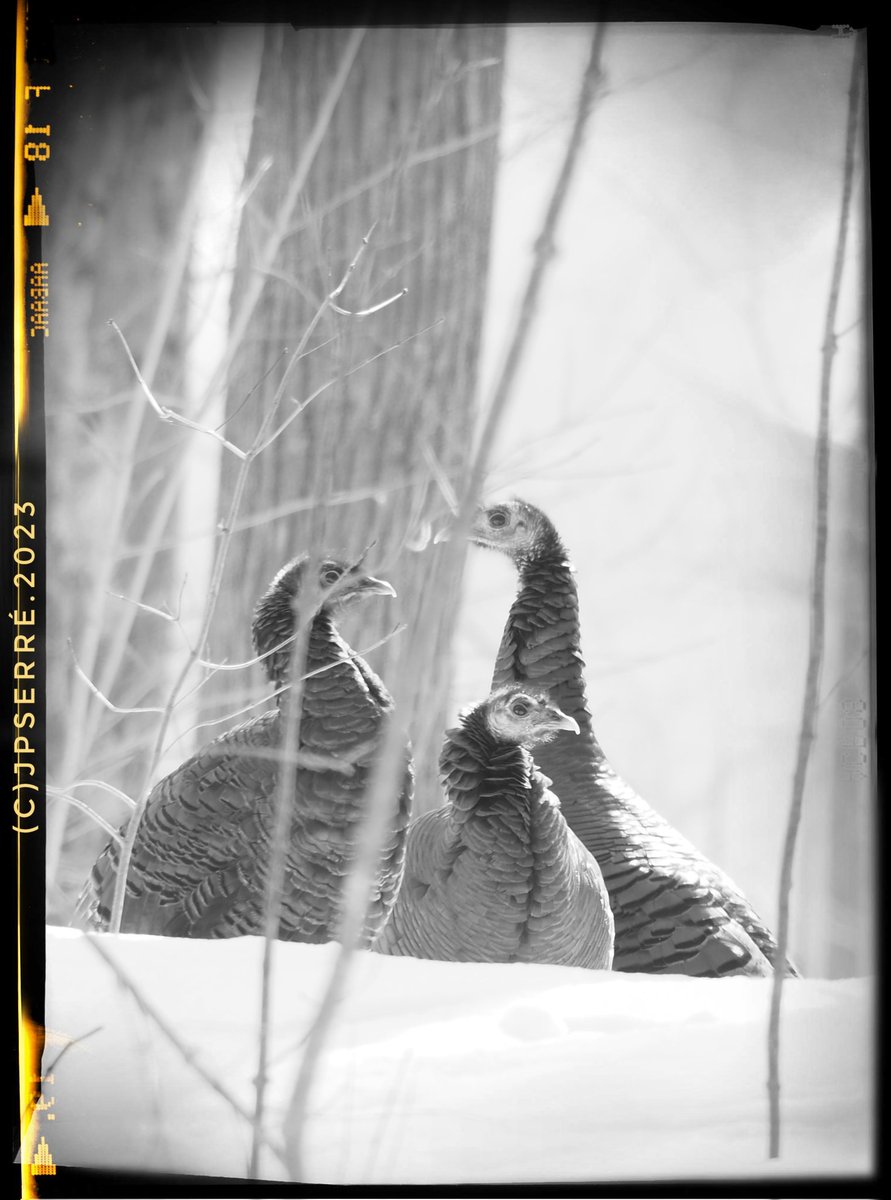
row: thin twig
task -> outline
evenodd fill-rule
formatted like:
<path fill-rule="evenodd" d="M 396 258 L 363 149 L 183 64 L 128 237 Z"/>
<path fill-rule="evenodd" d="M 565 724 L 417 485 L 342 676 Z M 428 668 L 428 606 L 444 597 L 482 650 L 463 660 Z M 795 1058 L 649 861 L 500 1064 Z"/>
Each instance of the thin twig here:
<path fill-rule="evenodd" d="M 244 408 L 248 402 L 277 367 L 283 358 L 287 358 L 288 350 L 285 346 L 279 355 L 248 390 L 241 401 L 229 409 L 223 420 L 215 428 L 218 433 L 227 425 L 231 423 Z M 308 351 L 307 355 L 312 353 L 319 347 L 315 347 Z"/>
<path fill-rule="evenodd" d="M 333 300 L 329 301 L 329 306 L 332 310 L 340 315 L 351 317 L 363 317 L 374 314 L 391 305 L 408 294 L 409 289 L 406 287 L 399 292 L 387 299 L 373 306 L 360 310 L 353 311 L 342 308 L 335 304 Z"/>
<path fill-rule="evenodd" d="M 534 250 L 534 256 L 520 310 L 493 394 L 477 452 L 488 456 L 487 442 L 492 438 L 491 427 L 498 423 L 502 410 L 511 394 L 518 369 L 529 340 L 529 332 L 537 310 L 539 297 L 546 272 L 555 254 L 555 236 L 578 161 L 593 102 L 602 78 L 601 58 L 607 25 L 601 21 L 595 26 L 588 64 L 584 75 L 573 126 L 562 164 Z"/>
<path fill-rule="evenodd" d="M 377 225 L 377 221 L 374 221 L 368 231 L 363 238 L 362 242 L 347 267 L 345 272 L 337 286 L 329 294 L 327 298 L 329 304 L 340 296 L 356 268 L 365 249 L 369 243 L 371 237 Z"/>
<path fill-rule="evenodd" d="M 382 494 L 392 494 L 428 480 L 429 472 L 425 469 L 388 482 L 386 486 L 376 484 L 333 492 L 323 500 L 326 506 L 346 506 L 362 500 L 372 499 Z M 286 518 L 297 513 L 310 511 L 319 503 L 315 497 L 303 497 L 268 507 L 259 512 L 236 518 L 232 526 L 232 532 L 238 532 L 266 525 L 273 521 Z M 159 540 L 156 550 L 170 549 L 200 539 L 197 533 L 185 538 Z M 128 547 L 121 552 L 120 559 L 140 556 L 146 553 L 149 547 L 148 542 L 140 546 Z"/>
<path fill-rule="evenodd" d="M 252 176 L 242 185 L 237 194 L 234 207 L 238 210 L 243 209 L 265 174 L 270 170 L 274 163 L 272 155 L 267 155 L 257 165 Z"/>
<path fill-rule="evenodd" d="M 62 790 L 68 792 L 80 787 L 92 787 L 106 791 L 120 800 L 130 809 L 134 809 L 136 802 L 128 795 L 120 789 L 102 780 L 96 779 L 82 779 L 70 784 Z"/>
<path fill-rule="evenodd" d="M 73 1047 L 99 1032 L 105 1027 L 100 1025 L 95 1027 L 87 1032 L 69 1040 L 62 1048 L 56 1056 L 46 1067 L 45 1074 L 51 1078 L 59 1063 L 65 1054 Z"/>
<path fill-rule="evenodd" d="M 228 711 L 224 715 L 196 723 L 169 743 L 168 749 L 173 746 L 182 738 L 202 729 L 225 723 L 252 710 L 275 700 L 285 692 L 290 685 L 286 684 L 237 709 Z M 405 630 L 406 626 L 403 622 L 385 635 L 358 652 L 363 656 L 385 644 Z M 331 662 L 301 676 L 304 680 L 332 669 L 338 664 Z M 240 670 L 248 664 L 234 664 L 230 667 L 216 665 L 214 670 L 233 669 Z M 293 637 L 287 639 L 274 649 L 279 650 L 292 643 Z"/>
<path fill-rule="evenodd" d="M 330 387 L 342 382 L 360 370 L 432 329 L 442 322 L 443 318 L 439 318 L 425 327 L 386 347 L 347 370 L 333 377 L 322 384 L 304 400 L 299 401 L 292 398 L 292 402 L 295 406 L 295 412 L 291 414 L 271 436 L 265 445 L 261 447 L 261 452 L 274 442 L 296 417 L 302 414 L 309 404 Z M 331 304 L 332 309 L 337 312 L 344 311 Z M 399 295 L 405 294 L 406 290 Z"/>
<path fill-rule="evenodd" d="M 174 614 L 165 608 L 161 609 L 133 599 L 120 593 L 109 591 L 107 594 L 126 603 L 133 605 L 141 610 L 158 617 L 166 621 L 175 623 L 180 620 L 180 613 Z"/>
<path fill-rule="evenodd" d="M 241 345 L 257 304 L 266 284 L 266 275 L 281 258 L 281 245 L 289 233 L 295 209 L 318 152 L 328 131 L 336 107 L 342 95 L 357 55 L 365 36 L 365 29 L 356 27 L 352 32 L 345 46 L 340 62 L 319 108 L 313 128 L 303 144 L 300 158 L 291 175 L 288 189 L 268 238 L 257 259 L 257 268 L 250 279 L 232 322 L 230 341 L 233 347 Z M 233 358 L 234 349 L 230 349 L 221 366 L 227 370 Z"/>
<path fill-rule="evenodd" d="M 779 1158 L 781 1133 L 779 1058 L 781 1004 L 789 936 L 789 913 L 794 857 L 811 749 L 815 736 L 825 632 L 825 599 L 829 495 L 831 375 L 836 346 L 835 324 L 837 317 L 852 198 L 863 65 L 863 34 L 857 33 L 850 82 L 842 193 L 837 238 L 825 321 L 814 473 L 815 533 L 811 584 L 809 649 L 795 771 L 780 872 L 776 967 L 771 994 L 768 1042 L 769 1158 Z"/>
<path fill-rule="evenodd" d="M 71 640 L 67 638 L 67 644 L 77 673 L 95 697 L 111 712 L 124 715 L 134 715 L 157 714 L 165 712 L 164 708 L 147 706 L 130 708 L 116 705 L 110 700 L 105 695 L 87 675 L 80 665 Z"/>
<path fill-rule="evenodd" d="M 868 656 L 868 650 L 864 649 L 847 670 L 843 671 L 829 690 L 819 699 L 818 706 L 821 710 L 833 696 L 853 675 L 859 671 Z"/>
<path fill-rule="evenodd" d="M 500 128 L 499 122 L 493 122 L 470 133 L 449 139 L 436 145 L 402 155 L 360 180 L 310 212 L 288 230 L 288 236 L 293 236 L 311 224 L 319 221 L 339 208 L 371 190 L 397 173 L 404 175 L 412 167 L 426 164 L 470 148 L 486 140 L 497 138 Z"/>
<path fill-rule="evenodd" d="M 133 572 L 128 582 L 129 593 L 134 596 L 143 595 L 157 558 L 163 531 L 168 525 L 179 494 L 179 490 L 189 467 L 188 455 L 180 455 L 167 473 L 165 490 L 152 506 L 147 525 L 143 526 L 146 541 L 140 552 Z M 102 662 L 102 676 L 97 686 L 106 695 L 114 682 L 119 679 L 124 656 L 132 647 L 130 636 L 137 609 L 132 605 L 123 611 L 129 619 L 118 619 L 111 630 L 108 644 Z M 89 744 L 93 744 L 101 710 L 93 707 L 91 720 L 86 723 L 84 735 Z M 119 563 L 123 561 L 123 555 L 119 553 L 116 557 Z"/>
<path fill-rule="evenodd" d="M 117 830 L 103 818 L 88 804 L 60 788 L 48 784 L 46 790 L 47 796 L 63 801 L 87 815 L 92 821 L 103 829 L 110 839 L 120 846 L 122 839 Z"/>
<path fill-rule="evenodd" d="M 105 948 L 102 939 L 107 938 L 107 934 L 84 934 L 85 940 L 111 969 L 119 983 L 131 994 L 138 1007 L 181 1056 L 183 1062 L 193 1070 L 217 1095 L 221 1097 L 237 1116 L 250 1124 L 251 1114 L 227 1088 L 222 1082 L 213 1075 L 199 1062 L 197 1050 L 184 1043 L 157 1010 L 146 998 L 138 986 Z M 285 1164 L 284 1151 L 269 1138 L 264 1138 L 264 1144 Z"/>
<path fill-rule="evenodd" d="M 216 671 L 240 671 L 258 664 L 270 656 L 280 652 L 293 643 L 295 635 L 290 635 L 268 651 L 249 660 L 232 664 L 221 664 L 202 659 L 198 660 L 199 665 L 211 668 Z M 405 629 L 405 623 L 400 623 L 388 633 L 357 652 L 362 657 L 385 644 Z M 332 669 L 337 663 L 330 663 L 317 668 L 301 677 L 306 679 Z M 278 695 L 284 689 L 280 688 L 270 695 Z"/>
<path fill-rule="evenodd" d="M 258 1062 L 255 1080 L 255 1100 L 252 1121 L 253 1136 L 248 1176 L 255 1178 L 258 1172 L 260 1150 L 264 1136 L 265 1108 L 270 1037 L 270 1010 L 273 945 L 278 934 L 286 864 L 286 848 L 289 841 L 293 808 L 291 802 L 292 772 L 284 768 L 290 758 L 295 758 L 299 744 L 302 711 L 303 681 L 297 678 L 285 695 L 282 707 L 283 731 L 281 742 L 282 765 L 278 769 L 274 802 L 270 860 L 264 888 L 264 949 L 261 976 L 261 1013 L 257 1048 Z M 301 621 L 291 653 L 291 669 L 298 669 L 305 663 L 310 633 L 309 622 Z M 309 593 L 303 597 L 310 612 L 314 616 L 313 603 L 318 596 L 310 581 Z M 308 583 L 315 573 L 308 572 Z"/>
<path fill-rule="evenodd" d="M 251 1154 L 249 1173 L 252 1178 L 257 1176 L 265 1111 L 271 1017 L 271 990 L 274 950 L 278 936 L 294 810 L 293 801 L 294 773 L 280 766 L 276 780 L 271 847 L 264 888 L 263 930 L 264 944 L 261 977 L 261 1011 L 257 1051 L 258 1061 L 255 1084 L 254 1137 Z M 311 557 L 306 568 L 304 585 L 301 591 L 301 610 L 308 615 L 299 621 L 290 655 L 288 674 L 292 684 L 281 704 L 283 728 L 281 743 L 283 764 L 299 755 L 300 737 L 305 679 L 320 673 L 324 668 L 306 672 L 306 663 L 313 622 L 327 594 L 319 590 L 317 565 Z M 316 460 L 316 494 L 322 499 L 330 485 L 330 475 L 323 466 L 326 461 L 323 444 Z M 355 764 L 366 762 L 375 748 L 374 741 L 357 744 L 343 759 Z M 320 542 L 318 523 L 325 521 L 324 507 L 320 506 L 314 513 L 309 534 L 309 544 L 315 548 Z M 370 236 L 370 230 L 334 293 L 340 293 L 351 275 Z M 373 545 L 373 541 L 354 558 L 352 566 L 359 566 Z"/>

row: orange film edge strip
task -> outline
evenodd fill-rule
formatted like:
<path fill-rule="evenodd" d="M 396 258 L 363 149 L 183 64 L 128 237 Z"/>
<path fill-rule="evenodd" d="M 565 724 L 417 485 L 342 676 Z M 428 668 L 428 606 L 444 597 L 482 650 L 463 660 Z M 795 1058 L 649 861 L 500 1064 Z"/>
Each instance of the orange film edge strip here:
<path fill-rule="evenodd" d="M 26 30 L 26 0 L 17 0 L 16 31 L 13 187 L 14 191 L 13 270 L 13 326 L 14 452 L 14 490 L 16 501 L 20 499 L 20 435 L 27 422 L 29 403 L 29 368 L 26 335 L 25 284 L 27 265 L 27 245 L 22 222 L 25 183 L 24 134 L 28 108 L 27 96 L 28 74 L 25 50 Z M 17 833 L 17 906 L 16 929 L 20 1120 L 21 1193 L 23 1200 L 34 1200 L 38 1195 L 32 1170 L 33 1150 L 38 1131 L 35 1109 L 35 1083 L 41 1067 L 37 1060 L 39 1039 L 26 1013 L 22 985 L 23 908 L 22 903 L 22 834 Z"/>
<path fill-rule="evenodd" d="M 26 8 L 25 0 L 17 0 L 15 121 L 14 142 L 14 227 L 13 236 L 14 258 L 14 399 L 16 491 L 18 495 L 19 473 L 19 433 L 27 421 L 28 407 L 28 354 L 26 338 L 25 303 L 25 279 L 27 263 L 27 244 L 22 226 L 25 180 L 24 151 L 24 129 L 27 118 L 27 96 L 28 74 L 25 52 L 25 30 Z"/>

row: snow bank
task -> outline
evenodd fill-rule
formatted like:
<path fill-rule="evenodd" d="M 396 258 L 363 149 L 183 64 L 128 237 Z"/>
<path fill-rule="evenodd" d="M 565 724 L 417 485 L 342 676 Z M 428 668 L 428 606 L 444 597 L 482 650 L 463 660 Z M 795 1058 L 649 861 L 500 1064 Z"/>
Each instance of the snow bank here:
<path fill-rule="evenodd" d="M 432 963 L 360 953 L 354 957 L 349 986 L 317 1075 L 303 1149 L 309 1179 L 329 1184 L 541 1181 L 856 1174 L 872 1172 L 872 980 L 789 980 L 784 988 L 783 1153 L 779 1163 L 766 1161 L 765 1035 L 771 983 L 756 979 L 701 980 L 625 975 L 548 966 Z M 42 1113 L 40 1129 L 57 1164 L 226 1176 L 246 1175 L 257 1048 L 261 939 L 197 941 L 141 936 L 93 935 L 50 927 L 47 940 L 47 1042 L 43 1067 L 51 1122 Z M 294 1134 L 283 1126 L 304 1035 L 334 960 L 336 946 L 276 945 L 268 1129 L 281 1155 Z M 264 1178 L 287 1179 L 285 1161 L 270 1149 L 263 1162 Z M 176 1036 L 189 1058 L 175 1048 L 157 1020 Z"/>

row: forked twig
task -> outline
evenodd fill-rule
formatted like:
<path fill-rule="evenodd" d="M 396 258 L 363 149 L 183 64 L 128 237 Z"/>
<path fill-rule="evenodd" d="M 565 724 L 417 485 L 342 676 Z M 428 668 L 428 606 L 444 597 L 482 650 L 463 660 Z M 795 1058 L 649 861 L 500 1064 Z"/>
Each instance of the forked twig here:
<path fill-rule="evenodd" d="M 109 591 L 106 594 L 113 598 L 132 605 L 141 610 L 169 622 L 175 623 L 180 620 L 180 615 L 171 613 L 167 608 L 158 608 L 140 601 L 137 601 L 121 593 Z"/>
<path fill-rule="evenodd" d="M 158 608 L 119 593 L 110 591 L 107 594 L 150 614 L 157 616 L 166 621 L 178 624 L 181 620 L 182 604 L 182 599 L 188 577 L 184 577 L 178 600 L 176 613 L 171 613 L 167 607 Z"/>
<path fill-rule="evenodd" d="M 156 399 L 141 373 L 125 337 L 115 320 L 109 320 L 109 324 L 116 333 L 121 341 L 135 376 L 150 405 L 160 419 L 166 423 L 177 424 L 214 438 L 226 449 L 243 461 L 247 453 L 229 441 L 215 429 L 196 422 L 159 403 Z"/>
<path fill-rule="evenodd" d="M 161 707 L 144 706 L 131 708 L 119 706 L 113 703 L 86 674 L 79 662 L 71 640 L 67 638 L 67 643 L 76 672 L 96 698 L 111 712 L 124 715 L 142 715 L 163 713 L 165 709 Z"/>

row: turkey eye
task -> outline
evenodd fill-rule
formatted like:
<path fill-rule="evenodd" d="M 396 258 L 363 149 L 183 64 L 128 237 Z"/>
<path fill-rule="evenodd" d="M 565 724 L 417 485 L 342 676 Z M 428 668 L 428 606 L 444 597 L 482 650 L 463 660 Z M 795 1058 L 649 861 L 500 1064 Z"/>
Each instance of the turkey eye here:
<path fill-rule="evenodd" d="M 505 513 L 501 512 L 496 512 L 490 515 L 489 520 L 490 527 L 499 528 L 504 527 L 507 523 L 507 517 Z"/>
<path fill-rule="evenodd" d="M 331 568 L 323 572 L 322 579 L 323 583 L 327 586 L 331 586 L 339 580 L 341 573 L 339 569 Z"/>
<path fill-rule="evenodd" d="M 529 709 L 527 705 L 521 701 L 512 705 L 511 711 L 517 716 L 522 717 L 528 714 Z"/>

